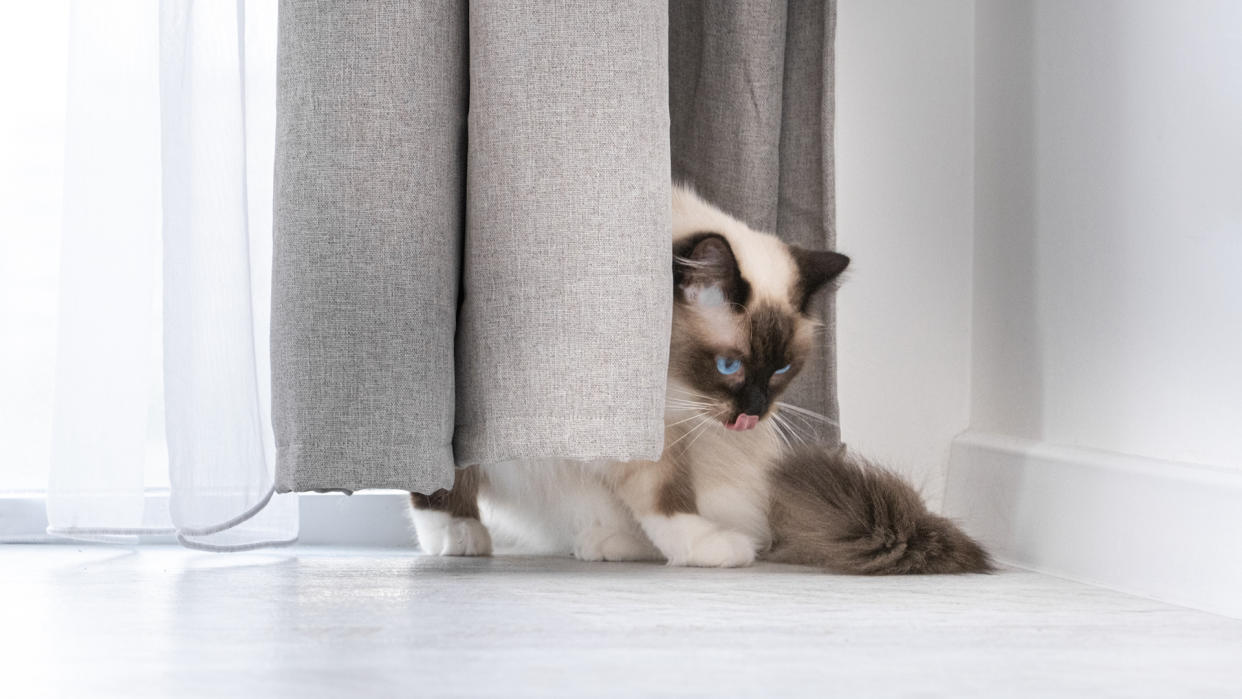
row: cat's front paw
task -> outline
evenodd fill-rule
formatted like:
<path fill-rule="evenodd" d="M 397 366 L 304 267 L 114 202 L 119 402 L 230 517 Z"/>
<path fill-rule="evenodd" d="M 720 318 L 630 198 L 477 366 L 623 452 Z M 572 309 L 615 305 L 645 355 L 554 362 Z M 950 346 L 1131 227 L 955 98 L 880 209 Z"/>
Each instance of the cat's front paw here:
<path fill-rule="evenodd" d="M 681 513 L 668 516 L 655 515 L 642 518 L 643 529 L 672 565 L 677 566 L 712 567 L 736 567 L 747 566 L 754 562 L 756 554 L 756 544 L 751 538 L 738 532 L 725 529 L 696 514 Z"/>
<path fill-rule="evenodd" d="M 634 561 L 660 559 L 659 553 L 645 537 L 638 533 L 621 529 L 598 526 L 592 526 L 578 535 L 574 547 L 574 556 L 580 560 L 589 561 Z"/>
<path fill-rule="evenodd" d="M 747 536 L 730 530 L 718 529 L 702 536 L 691 544 L 684 560 L 676 561 L 669 560 L 670 564 L 700 567 L 741 567 L 751 565 L 756 557 L 754 542 Z"/>
<path fill-rule="evenodd" d="M 454 517 L 442 511 L 414 509 L 411 515 L 419 545 L 423 552 L 431 555 L 448 556 L 489 556 L 492 552 L 492 543 L 487 529 L 478 519 Z"/>

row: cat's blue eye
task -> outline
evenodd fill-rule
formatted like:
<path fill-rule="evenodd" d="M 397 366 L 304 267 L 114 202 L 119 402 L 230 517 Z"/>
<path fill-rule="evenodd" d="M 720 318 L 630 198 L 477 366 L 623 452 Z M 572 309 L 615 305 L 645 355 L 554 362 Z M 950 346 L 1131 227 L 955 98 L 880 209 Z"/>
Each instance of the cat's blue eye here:
<path fill-rule="evenodd" d="M 790 370 L 791 366 L 787 364 L 783 367 L 774 371 L 774 374 L 784 374 Z"/>
<path fill-rule="evenodd" d="M 716 366 L 719 373 L 725 375 L 730 375 L 736 373 L 741 367 L 742 363 L 740 359 L 734 358 L 726 358 L 722 356 L 716 356 Z"/>

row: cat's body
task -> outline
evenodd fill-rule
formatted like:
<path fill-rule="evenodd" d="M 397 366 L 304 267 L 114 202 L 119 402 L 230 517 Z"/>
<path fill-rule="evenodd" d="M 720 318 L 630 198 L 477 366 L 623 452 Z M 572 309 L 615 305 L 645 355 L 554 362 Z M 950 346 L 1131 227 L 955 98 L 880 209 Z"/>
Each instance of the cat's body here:
<path fill-rule="evenodd" d="M 666 441 L 690 467 L 684 476 L 689 481 L 672 486 L 684 492 L 664 497 L 683 497 L 693 502 L 659 503 L 660 486 L 648 484 L 675 468 L 669 464 L 638 462 L 628 464 L 555 460 L 503 462 L 479 470 L 479 500 L 481 518 L 500 541 L 524 551 L 573 555 L 584 560 L 665 560 L 688 565 L 744 565 L 770 544 L 768 496 L 770 472 L 781 449 L 781 439 L 767 430 L 757 429 L 745 432 L 709 432 L 706 425 L 695 431 L 696 420 L 690 419 L 666 430 Z M 631 491 L 651 491 L 655 500 L 641 522 L 622 493 L 635 503 L 644 500 L 643 493 Z M 668 555 L 654 546 L 643 525 L 667 542 Z M 689 417 L 684 410 L 669 410 L 665 422 L 674 423 Z M 707 541 L 686 540 L 676 547 L 673 543 L 684 532 L 693 532 Z"/>
<path fill-rule="evenodd" d="M 622 463 L 545 460 L 504 462 L 465 471 L 476 484 L 479 517 L 498 541 L 527 553 L 570 554 L 583 560 L 665 560 L 678 565 L 735 566 L 748 564 L 770 544 L 768 495 L 770 475 L 781 452 L 782 440 L 767 428 L 733 432 L 699 423 L 683 409 L 667 410 L 666 449 L 676 450 L 680 467 L 671 461 Z M 476 555 L 491 550 L 486 532 L 462 517 L 455 522 L 439 512 L 414 510 L 413 517 L 425 550 L 444 555 Z M 426 535 L 423 530 L 448 527 L 457 531 L 447 536 Z M 659 548 L 651 542 L 654 537 L 664 545 Z"/>
<path fill-rule="evenodd" d="M 529 551 L 573 555 L 585 560 L 665 560 L 674 565 L 738 566 L 771 549 L 784 561 L 809 563 L 847 572 L 946 572 L 987 569 L 986 554 L 948 522 L 926 512 L 918 496 L 897 477 L 863 474 L 861 486 L 836 491 L 822 473 L 841 473 L 845 486 L 858 485 L 841 452 L 791 449 L 797 427 L 779 412 L 785 407 L 803 419 L 825 419 L 777 400 L 810 353 L 818 324 L 805 313 L 810 297 L 843 271 L 849 259 L 835 253 L 803 250 L 752 229 L 699 199 L 691 190 L 675 187 L 673 202 L 675 304 L 670 352 L 664 453 L 657 462 L 582 462 L 551 460 L 501 463 L 459 471 L 454 489 L 429 496 L 413 495 L 413 519 L 423 550 L 444 555 L 477 555 L 491 553 L 490 529 L 502 540 Z M 803 532 L 799 524 L 832 528 L 836 531 Z M 930 540 L 939 548 L 927 556 L 920 547 Z"/>

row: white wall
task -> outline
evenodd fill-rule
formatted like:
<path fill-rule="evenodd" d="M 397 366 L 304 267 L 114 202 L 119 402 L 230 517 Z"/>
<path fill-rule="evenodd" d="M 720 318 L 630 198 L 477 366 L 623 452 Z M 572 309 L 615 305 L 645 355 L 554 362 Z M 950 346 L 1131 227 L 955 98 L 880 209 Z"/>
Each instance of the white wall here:
<path fill-rule="evenodd" d="M 1028 567 L 1242 617 L 1242 545 L 1242 337 L 1242 2 L 988 0 L 978 3 L 976 15 L 974 289 L 971 431 L 955 440 L 945 508 L 988 541 L 1002 558 Z"/>
<path fill-rule="evenodd" d="M 1036 322 L 1035 177 L 1036 147 L 1034 141 L 1033 40 L 1032 7 L 1026 0 L 993 0 L 976 6 L 975 149 L 974 272 L 971 421 L 974 429 L 1034 438 L 1041 434 L 1041 392 Z"/>
<path fill-rule="evenodd" d="M 836 54 L 836 116 L 838 248 L 854 260 L 838 295 L 839 388 L 843 438 L 852 448 L 885 461 L 908 475 L 933 503 L 940 502 L 950 441 L 967 426 L 969 413 L 973 133 L 973 1 L 840 0 L 838 11 Z"/>
<path fill-rule="evenodd" d="M 1107 2 L 979 3 L 975 358 L 972 427 L 1055 443 L 1178 461 L 1242 469 L 1242 2 Z"/>

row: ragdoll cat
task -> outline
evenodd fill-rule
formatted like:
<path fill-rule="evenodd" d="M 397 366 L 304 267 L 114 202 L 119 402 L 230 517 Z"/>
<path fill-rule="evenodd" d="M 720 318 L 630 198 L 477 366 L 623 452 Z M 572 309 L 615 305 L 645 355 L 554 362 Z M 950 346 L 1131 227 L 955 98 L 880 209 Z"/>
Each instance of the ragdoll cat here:
<path fill-rule="evenodd" d="M 819 324 L 805 313 L 811 297 L 845 270 L 849 258 L 834 252 L 804 250 L 752 229 L 702 200 L 690 189 L 674 188 L 672 207 L 675 294 L 668 373 L 665 450 L 656 462 L 582 462 L 549 460 L 505 463 L 458 470 L 453 489 L 429 495 L 412 494 L 412 518 L 422 550 L 439 555 L 489 555 L 493 546 L 488 528 L 531 551 L 572 554 L 583 560 L 664 560 L 673 565 L 730 567 L 748 565 L 759 555 L 774 561 L 817 565 L 837 572 L 867 574 L 978 572 L 991 568 L 985 551 L 947 520 L 928 511 L 914 490 L 895 475 L 845 454 L 844 449 L 792 445 L 790 424 L 781 410 L 807 417 L 815 414 L 777 400 L 808 359 Z"/>

